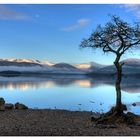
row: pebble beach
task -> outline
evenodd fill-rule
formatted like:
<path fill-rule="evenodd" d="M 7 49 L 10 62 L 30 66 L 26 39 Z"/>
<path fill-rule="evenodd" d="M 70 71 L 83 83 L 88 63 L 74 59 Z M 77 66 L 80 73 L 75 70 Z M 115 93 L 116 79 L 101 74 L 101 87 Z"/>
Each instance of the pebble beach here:
<path fill-rule="evenodd" d="M 73 111 L 62 110 L 38 109 L 29 109 L 25 110 L 10 110 L 0 111 L 0 135 L 3 136 L 139 136 L 140 134 L 140 126 L 128 126 L 124 124 L 120 125 L 119 124 L 114 126 L 110 125 L 109 126 L 105 125 L 95 126 L 93 121 L 92 123 L 91 120 L 91 112 Z"/>

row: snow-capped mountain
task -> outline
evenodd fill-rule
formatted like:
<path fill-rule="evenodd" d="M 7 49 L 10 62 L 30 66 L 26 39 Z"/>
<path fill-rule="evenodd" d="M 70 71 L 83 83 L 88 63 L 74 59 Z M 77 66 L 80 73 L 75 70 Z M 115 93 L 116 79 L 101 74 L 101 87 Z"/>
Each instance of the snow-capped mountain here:
<path fill-rule="evenodd" d="M 89 72 L 92 71 L 90 72 L 98 70 L 102 68 L 106 67 L 106 65 L 103 65 L 95 62 L 92 62 L 88 63 L 84 63 L 75 65 L 75 67 L 77 67 L 79 69 L 85 70 L 85 71 Z"/>
<path fill-rule="evenodd" d="M 52 73 L 71 74 L 80 74 L 95 73 L 104 74 L 109 73 L 116 73 L 116 69 L 114 65 L 104 65 L 93 62 L 73 65 L 66 63 L 56 63 L 58 64 L 51 63 L 47 61 L 43 61 L 26 59 L 0 59 L 0 72 L 7 71 L 27 72 L 31 72 L 48 73 Z M 134 59 L 130 58 L 132 59 L 127 59 L 120 62 L 123 63 L 124 63 L 123 68 L 123 73 L 130 74 L 140 74 L 140 59 Z"/>
<path fill-rule="evenodd" d="M 96 69 L 96 70 L 106 67 L 106 65 L 104 65 L 94 62 L 90 62 L 90 69 L 92 70 Z"/>
<path fill-rule="evenodd" d="M 132 58 L 128 58 L 130 59 L 126 59 L 122 61 L 125 65 L 126 66 L 136 66 L 134 67 L 138 66 L 139 68 L 140 64 L 140 59 Z"/>
<path fill-rule="evenodd" d="M 42 65 L 44 65 L 53 66 L 54 64 L 54 63 L 47 61 L 44 61 L 40 62 Z"/>
<path fill-rule="evenodd" d="M 34 60 L 36 61 L 29 59 L 19 59 L 11 58 L 9 59 L 0 59 L 0 62 L 5 61 L 12 62 L 23 63 L 21 62 L 30 63 L 40 63 L 40 61 L 38 60 Z"/>
<path fill-rule="evenodd" d="M 76 64 L 75 67 L 79 69 L 84 69 L 82 70 L 89 69 L 91 67 L 90 63 L 82 63 L 80 64 Z"/>
<path fill-rule="evenodd" d="M 73 70 L 77 69 L 77 68 L 69 64 L 65 63 L 58 63 L 51 66 L 55 68 L 66 69 L 75 69 Z"/>
<path fill-rule="evenodd" d="M 44 67 L 43 69 L 41 62 L 40 64 L 40 61 L 36 60 L 24 59 L 15 59 L 11 58 L 13 59 L 0 59 L 0 72 L 3 71 L 12 71 L 25 72 L 44 71 Z M 50 67 L 48 66 L 46 65 L 46 67 Z"/>
<path fill-rule="evenodd" d="M 37 60 L 23 59 L 0 59 L 0 72 L 6 71 L 10 71 L 27 72 L 31 72 L 48 73 L 62 73 L 67 74 L 65 73 L 70 74 L 79 74 L 83 73 L 83 71 L 69 64 L 65 63 L 60 63 L 56 64 L 50 63 L 46 61 L 40 62 L 42 61 Z"/>
<path fill-rule="evenodd" d="M 130 58 L 132 59 L 127 59 L 122 61 L 124 64 L 123 69 L 123 73 L 128 73 L 129 74 L 133 73 L 136 74 L 140 73 L 140 59 L 136 59 L 132 58 L 134 59 Z"/>
<path fill-rule="evenodd" d="M 125 74 L 140 74 L 140 59 L 130 58 L 128 59 L 126 59 L 124 60 L 120 62 L 125 64 L 123 66 L 122 68 L 122 72 Z M 105 67 L 104 67 L 98 70 L 99 73 L 116 73 L 116 69 L 114 65 L 110 65 Z"/>
<path fill-rule="evenodd" d="M 36 61 L 28 59 L 0 59 L 0 66 L 35 66 L 36 65 L 41 66 L 41 63 L 40 65 L 39 61 L 36 60 Z"/>

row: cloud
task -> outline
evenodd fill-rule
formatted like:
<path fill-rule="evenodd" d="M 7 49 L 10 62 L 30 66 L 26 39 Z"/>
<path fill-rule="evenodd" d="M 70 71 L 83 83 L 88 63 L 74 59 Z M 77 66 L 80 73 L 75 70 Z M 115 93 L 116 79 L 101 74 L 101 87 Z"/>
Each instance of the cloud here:
<path fill-rule="evenodd" d="M 140 18 L 140 4 L 125 4 L 120 6 L 122 7 L 120 8 L 125 8 L 126 12 L 133 12 L 134 15 L 138 18 Z"/>
<path fill-rule="evenodd" d="M 76 23 L 70 26 L 62 28 L 61 30 L 63 31 L 67 31 L 67 32 L 76 30 L 80 28 L 82 28 L 89 24 L 90 22 L 90 20 L 88 19 L 79 19 Z"/>
<path fill-rule="evenodd" d="M 19 12 L 17 12 L 7 6 L 3 5 L 0 5 L 0 20 L 26 20 L 30 19 L 28 16 L 23 13 Z"/>

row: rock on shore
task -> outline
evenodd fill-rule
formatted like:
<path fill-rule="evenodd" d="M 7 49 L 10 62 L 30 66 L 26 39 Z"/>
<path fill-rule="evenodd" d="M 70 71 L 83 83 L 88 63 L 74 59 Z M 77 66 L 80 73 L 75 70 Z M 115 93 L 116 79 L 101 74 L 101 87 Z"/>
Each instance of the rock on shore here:
<path fill-rule="evenodd" d="M 21 103 L 18 103 L 18 101 L 15 105 L 15 109 L 27 109 L 29 108 L 25 105 Z"/>
<path fill-rule="evenodd" d="M 21 110 L 22 109 L 27 109 L 29 108 L 25 105 L 21 103 L 18 103 L 18 102 L 14 105 L 10 103 L 5 103 L 5 102 L 4 98 L 0 98 L 0 111 L 4 111 L 8 109 L 8 110 L 17 109 Z"/>

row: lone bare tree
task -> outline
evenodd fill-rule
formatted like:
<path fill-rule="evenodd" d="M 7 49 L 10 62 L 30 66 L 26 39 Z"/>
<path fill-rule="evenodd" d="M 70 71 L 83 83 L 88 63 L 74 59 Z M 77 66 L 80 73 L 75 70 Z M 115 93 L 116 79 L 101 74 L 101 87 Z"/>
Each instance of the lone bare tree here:
<path fill-rule="evenodd" d="M 140 24 L 138 23 L 134 23 L 133 26 L 132 26 L 118 17 L 116 16 L 112 16 L 110 22 L 106 23 L 104 27 L 103 27 L 100 25 L 98 25 L 95 31 L 91 34 L 89 38 L 83 40 L 80 45 L 82 48 L 87 47 L 89 47 L 95 49 L 99 48 L 100 49 L 105 53 L 113 53 L 116 57 L 114 61 L 114 65 L 115 65 L 117 71 L 116 88 L 117 97 L 116 100 L 116 107 L 115 112 L 116 110 L 117 114 L 122 114 L 123 112 L 121 101 L 121 88 L 120 86 L 122 78 L 122 69 L 123 63 L 120 63 L 120 59 L 125 53 L 125 52 L 134 47 L 139 47 L 140 43 Z"/>

